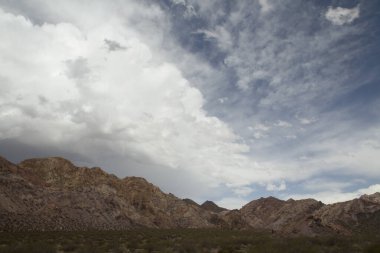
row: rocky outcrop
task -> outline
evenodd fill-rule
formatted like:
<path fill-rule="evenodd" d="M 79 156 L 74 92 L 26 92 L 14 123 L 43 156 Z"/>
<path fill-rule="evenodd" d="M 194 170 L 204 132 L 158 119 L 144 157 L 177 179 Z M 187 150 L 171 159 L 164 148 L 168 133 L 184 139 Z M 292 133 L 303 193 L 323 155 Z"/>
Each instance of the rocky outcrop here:
<path fill-rule="evenodd" d="M 186 198 L 184 199 L 183 200 L 183 201 L 190 205 L 193 205 L 199 207 L 200 205 L 191 199 L 187 198 Z"/>
<path fill-rule="evenodd" d="M 326 227 L 338 233 L 346 234 L 350 234 L 358 228 L 363 227 L 363 223 L 376 215 L 380 212 L 380 193 L 375 193 L 371 195 L 364 195 L 359 198 L 354 200 L 327 205 L 323 207 L 316 211 L 313 215 L 313 219 L 318 221 L 322 227 Z"/>
<path fill-rule="evenodd" d="M 205 202 L 199 206 L 205 210 L 216 213 L 220 213 L 224 211 L 227 211 L 227 209 L 220 207 L 213 202 L 208 200 L 209 201 L 205 201 Z"/>
<path fill-rule="evenodd" d="M 242 207 L 240 211 L 243 219 L 247 224 L 250 227 L 265 229 L 269 229 L 275 232 L 290 233 L 295 233 L 310 234 L 314 232 L 310 230 L 309 222 L 310 224 L 309 218 L 313 213 L 324 205 L 324 204 L 313 199 L 297 200 L 290 199 L 286 201 L 280 200 L 272 197 L 255 200 Z"/>
<path fill-rule="evenodd" d="M 128 177 L 120 179 L 113 175 L 108 174 L 99 168 L 93 168 L 77 167 L 67 160 L 60 158 L 30 159 L 22 162 L 17 166 L 1 158 L 0 163 L 0 230 L 76 230 L 99 229 L 126 229 L 140 227 L 165 228 L 177 228 L 184 227 L 188 228 L 207 227 L 214 226 L 210 221 L 212 215 L 201 208 L 187 203 L 171 194 L 165 194 L 157 187 L 149 183 L 145 179 L 136 177 Z"/>
<path fill-rule="evenodd" d="M 166 194 L 143 178 L 135 177 L 128 177 L 121 179 L 98 168 L 77 167 L 69 161 L 59 157 L 30 159 L 24 161 L 17 165 L 10 162 L 0 156 L 0 231 L 15 231 L 34 230 L 38 231 L 55 230 L 120 230 L 144 227 L 155 228 L 212 228 L 235 229 L 256 229 L 270 230 L 275 233 L 311 235 L 329 233 L 350 234 L 354 232 L 372 231 L 379 232 L 380 228 L 380 193 L 365 195 L 357 199 L 345 202 L 326 205 L 313 199 L 296 200 L 290 199 L 286 201 L 270 197 L 252 201 L 244 206 L 239 210 L 228 210 L 220 207 L 211 201 L 207 201 L 200 205 L 190 199 L 180 199 L 172 194 Z"/>

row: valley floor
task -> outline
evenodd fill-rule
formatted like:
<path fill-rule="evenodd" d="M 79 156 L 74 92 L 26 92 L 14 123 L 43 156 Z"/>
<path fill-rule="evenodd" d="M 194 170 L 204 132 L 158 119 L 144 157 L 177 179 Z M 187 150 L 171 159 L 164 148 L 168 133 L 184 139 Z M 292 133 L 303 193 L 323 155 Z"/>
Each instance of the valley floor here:
<path fill-rule="evenodd" d="M 144 229 L 145 230 L 116 231 L 70 232 L 40 232 L 0 233 L 0 253 L 7 253 L 38 253 L 67 253 L 84 253 L 111 252 L 116 253 L 131 252 L 184 252 L 232 252 L 273 253 L 277 252 L 286 253 L 310 253 L 324 252 L 333 253 L 337 252 L 352 253 L 356 252 L 375 253 L 380 253 L 380 235 L 341 237 L 296 237 L 282 236 L 265 232 L 199 229 L 162 230 Z"/>

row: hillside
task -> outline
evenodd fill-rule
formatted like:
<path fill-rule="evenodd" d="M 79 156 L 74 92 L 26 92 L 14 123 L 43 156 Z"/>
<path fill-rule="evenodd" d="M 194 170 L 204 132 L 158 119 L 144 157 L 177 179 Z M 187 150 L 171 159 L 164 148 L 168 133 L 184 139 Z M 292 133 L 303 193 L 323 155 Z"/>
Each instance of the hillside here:
<path fill-rule="evenodd" d="M 271 231 L 275 233 L 312 235 L 333 233 L 350 234 L 355 232 L 380 230 L 377 226 L 371 226 L 372 222 L 378 224 L 380 209 L 380 193 L 366 195 L 350 201 L 328 205 L 313 199 L 297 200 L 290 199 L 286 201 L 271 197 L 254 200 L 244 206 L 239 210 L 228 210 L 220 207 L 211 201 L 207 201 L 201 205 L 189 199 L 181 199 L 171 194 L 164 193 L 156 186 L 139 177 L 128 177 L 121 179 L 98 168 L 77 167 L 67 160 L 58 157 L 31 159 L 26 160 L 16 165 L 0 157 L 0 231 L 47 231 L 58 230 L 71 231 L 94 230 L 122 230 L 140 228 L 225 228 L 237 230 L 255 229 Z"/>

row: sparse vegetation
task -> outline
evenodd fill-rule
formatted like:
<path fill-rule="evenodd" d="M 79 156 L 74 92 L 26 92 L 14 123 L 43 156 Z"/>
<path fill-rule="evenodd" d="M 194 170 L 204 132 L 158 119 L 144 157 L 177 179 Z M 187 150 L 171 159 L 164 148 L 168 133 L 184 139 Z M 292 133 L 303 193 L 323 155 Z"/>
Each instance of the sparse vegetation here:
<path fill-rule="evenodd" d="M 277 252 L 286 253 L 317 253 L 321 252 L 335 253 L 339 252 L 350 253 L 360 252 L 367 253 L 380 253 L 380 239 L 379 235 L 363 236 L 364 235 L 346 237 L 342 236 L 336 237 L 329 236 L 319 237 L 292 237 L 272 234 L 265 232 L 200 229 L 161 230 L 146 229 L 142 230 L 120 231 L 68 232 L 38 232 L 0 233 L 0 253 L 49 253 L 58 252 L 89 253 L 106 252 L 115 253 L 176 252 L 180 253 L 201 252 L 215 252 L 223 253 L 232 252 L 263 253 L 273 253 Z"/>

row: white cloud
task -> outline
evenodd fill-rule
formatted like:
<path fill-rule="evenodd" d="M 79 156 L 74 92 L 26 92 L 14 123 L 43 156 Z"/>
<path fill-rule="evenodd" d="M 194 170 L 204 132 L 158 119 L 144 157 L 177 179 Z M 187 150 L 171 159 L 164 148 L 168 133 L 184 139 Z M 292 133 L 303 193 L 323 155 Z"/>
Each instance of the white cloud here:
<path fill-rule="evenodd" d="M 358 5 L 352 9 L 339 7 L 334 8 L 330 6 L 325 14 L 325 18 L 335 25 L 341 25 L 348 24 L 352 23 L 355 19 L 359 18 L 360 10 L 360 5 Z"/>
<path fill-rule="evenodd" d="M 266 132 L 270 130 L 271 128 L 270 126 L 260 123 L 253 125 L 252 129 L 258 131 Z"/>
<path fill-rule="evenodd" d="M 315 117 L 309 117 L 311 118 L 306 117 L 302 117 L 298 115 L 296 115 L 296 119 L 298 120 L 300 124 L 305 125 L 309 125 L 314 123 L 318 121 L 317 120 Z"/>
<path fill-rule="evenodd" d="M 209 186 L 226 185 L 236 196 L 249 194 L 249 185 L 260 182 L 272 189 L 280 189 L 282 179 L 288 183 L 297 182 L 328 172 L 338 172 L 350 176 L 379 177 L 378 141 L 379 131 L 365 127 L 358 132 L 350 120 L 339 119 L 339 115 L 348 115 L 346 110 L 335 114 L 318 114 L 318 107 L 355 88 L 361 83 L 351 82 L 351 70 L 346 64 L 360 52 L 360 39 L 341 42 L 348 34 L 360 34 L 354 25 L 339 30 L 332 26 L 314 30 L 314 13 L 321 11 L 313 4 L 304 5 L 305 21 L 295 28 L 288 23 L 299 21 L 286 4 L 277 5 L 273 8 L 274 1 L 261 1 L 262 8 L 239 1 L 229 14 L 218 1 L 194 1 L 174 0 L 173 4 L 188 6 L 192 3 L 209 25 L 195 30 L 226 54 L 225 66 L 217 69 L 203 59 L 182 49 L 173 35 L 173 26 L 168 15 L 156 4 L 146 4 L 142 1 L 94 1 L 88 6 L 81 1 L 53 1 L 35 0 L 29 17 L 0 12 L 0 32 L 7 35 L 0 42 L 0 139 L 13 138 L 31 144 L 59 146 L 94 159 L 92 165 L 98 165 L 106 158 L 110 160 L 119 159 L 118 168 L 128 170 L 130 156 L 145 167 L 159 171 L 161 167 L 170 168 L 165 174 L 151 172 L 159 178 L 171 177 L 174 172 L 186 179 L 188 185 L 210 190 Z M 234 72 L 241 90 L 234 91 L 226 72 Z M 215 103 L 225 110 L 220 114 L 217 110 L 206 112 L 203 106 Z M 115 42 L 112 47 L 124 50 L 112 50 L 105 40 Z M 210 115 L 223 115 L 228 123 Z M 182 189 L 182 185 L 170 188 L 176 193 Z M 259 15 L 270 10 L 276 15 Z M 207 92 L 216 93 L 214 97 L 207 96 Z M 266 122 L 248 127 L 253 122 Z M 303 115 L 295 119 L 291 119 L 291 115 Z"/>
<path fill-rule="evenodd" d="M 283 127 L 287 128 L 292 127 L 292 124 L 286 121 L 278 120 L 274 125 L 279 127 Z"/>
<path fill-rule="evenodd" d="M 250 150 L 227 125 L 216 117 L 208 116 L 203 107 L 205 101 L 199 90 L 191 85 L 174 64 L 166 60 L 164 52 L 145 42 L 144 38 L 128 21 L 128 15 L 140 15 L 141 7 L 147 12 L 145 29 L 156 30 L 155 23 L 150 23 L 148 18 L 165 20 L 165 16 L 154 8 L 150 10 L 144 6 L 132 5 L 135 11 L 119 17 L 115 14 L 112 19 L 104 19 L 107 15 L 99 15 L 93 25 L 93 13 L 89 10 L 85 13 L 80 12 L 80 17 L 72 18 L 70 23 L 64 23 L 36 25 L 26 18 L 0 11 L 0 32 L 7 35 L 0 43 L 0 76 L 8 80 L 11 88 L 1 94 L 0 111 L 0 139 L 14 138 L 24 143 L 57 146 L 94 159 L 94 163 L 101 163 L 99 152 L 107 151 L 120 161 L 124 157 L 147 157 L 146 162 L 153 163 L 152 169 L 164 166 L 191 174 L 199 182 L 211 188 L 223 184 L 239 195 L 248 194 L 249 190 L 246 186 L 259 181 L 273 180 L 273 174 L 268 174 L 266 169 L 245 154 Z M 104 39 L 123 45 L 124 50 L 110 51 Z M 65 15 L 63 10 L 59 15 Z"/>
<path fill-rule="evenodd" d="M 274 7 L 270 4 L 270 0 L 259 0 L 259 3 L 261 7 L 262 12 L 265 13 L 266 13 L 272 9 Z"/>
<path fill-rule="evenodd" d="M 186 1 L 184 0 L 170 0 L 173 2 L 171 3 L 177 4 L 186 5 Z"/>
<path fill-rule="evenodd" d="M 254 138 L 257 139 L 261 139 L 267 137 L 268 135 L 262 132 L 254 132 L 253 135 Z"/>
<path fill-rule="evenodd" d="M 253 190 L 251 187 L 240 187 L 238 188 L 233 190 L 233 191 L 236 195 L 240 197 L 244 197 L 247 196 L 253 192 L 254 192 L 254 188 Z"/>
<path fill-rule="evenodd" d="M 199 29 L 196 31 L 192 33 L 195 34 L 201 34 L 208 40 L 214 40 L 216 41 L 219 48 L 226 51 L 230 50 L 233 45 L 233 44 L 230 32 L 226 30 L 223 26 L 216 26 L 213 30 Z"/>
<path fill-rule="evenodd" d="M 260 139 L 264 138 L 268 136 L 267 132 L 270 131 L 271 127 L 271 126 L 260 123 L 258 123 L 252 126 L 249 126 L 248 129 L 251 132 L 253 132 L 253 137 L 256 139 Z"/>
<path fill-rule="evenodd" d="M 289 140 L 293 140 L 298 138 L 296 137 L 298 136 L 294 135 L 289 134 L 291 135 L 286 135 L 285 138 Z"/>
<path fill-rule="evenodd" d="M 231 197 L 229 198 L 224 198 L 218 201 L 215 201 L 215 202 L 218 206 L 226 208 L 231 210 L 234 209 L 239 209 L 243 206 L 249 202 L 245 199 L 237 197 L 235 198 Z"/>
<path fill-rule="evenodd" d="M 341 191 L 345 188 L 350 186 L 354 183 L 352 182 L 347 182 L 333 181 L 330 179 L 311 179 L 313 180 L 308 180 L 303 183 L 305 189 L 309 191 L 315 191 L 313 192 L 320 191 L 324 191 L 327 189 L 334 192 Z"/>
<path fill-rule="evenodd" d="M 266 187 L 266 190 L 269 191 L 282 191 L 286 190 L 286 185 L 285 181 L 282 180 L 279 185 L 274 184 L 272 183 L 268 183 Z"/>
<path fill-rule="evenodd" d="M 376 192 L 380 192 L 380 184 L 374 184 L 376 185 L 371 185 L 368 187 L 359 189 L 353 192 L 346 192 L 338 191 L 333 189 L 330 191 L 324 191 L 316 193 L 308 194 L 301 194 L 289 195 L 289 198 L 297 199 L 312 198 L 321 201 L 326 204 L 329 204 L 351 200 L 355 198 L 357 198 L 365 194 L 372 194 Z"/>
<path fill-rule="evenodd" d="M 190 18 L 197 15 L 197 14 L 194 8 L 191 4 L 188 4 L 186 0 L 171 0 L 172 3 L 176 5 L 183 5 L 186 9 L 185 14 L 184 12 L 184 17 L 189 18 Z"/>
<path fill-rule="evenodd" d="M 220 97 L 222 98 L 218 98 L 219 103 L 223 104 L 224 103 L 227 101 L 228 101 L 228 97 Z"/>

